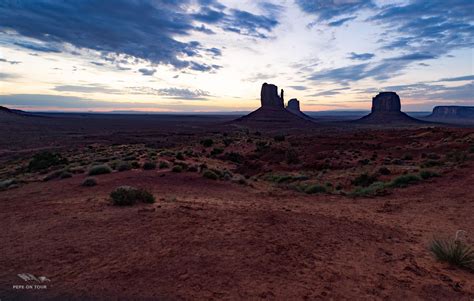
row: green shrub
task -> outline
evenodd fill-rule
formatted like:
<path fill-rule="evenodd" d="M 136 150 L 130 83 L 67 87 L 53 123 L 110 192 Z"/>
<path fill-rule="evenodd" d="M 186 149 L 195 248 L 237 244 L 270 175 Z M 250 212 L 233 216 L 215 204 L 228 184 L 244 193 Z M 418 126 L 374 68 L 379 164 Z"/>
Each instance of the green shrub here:
<path fill-rule="evenodd" d="M 156 169 L 156 163 L 152 162 L 145 162 L 143 165 L 143 169 L 146 170 L 152 170 Z"/>
<path fill-rule="evenodd" d="M 184 160 L 185 159 L 183 154 L 180 152 L 178 152 L 175 157 L 177 160 Z"/>
<path fill-rule="evenodd" d="M 92 177 L 89 177 L 85 179 L 84 180 L 81 185 L 85 187 L 90 187 L 95 186 L 97 185 L 97 181 L 96 179 Z"/>
<path fill-rule="evenodd" d="M 96 175 L 107 174 L 112 172 L 111 168 L 107 165 L 96 165 L 92 167 L 91 168 L 88 174 L 92 176 L 92 175 Z"/>
<path fill-rule="evenodd" d="M 207 148 L 207 147 L 211 147 L 213 144 L 214 143 L 213 140 L 208 138 L 209 139 L 205 139 L 201 140 L 200 144 L 201 142 L 201 146 L 202 145 Z"/>
<path fill-rule="evenodd" d="M 425 180 L 428 179 L 435 177 L 439 177 L 440 176 L 439 174 L 429 170 L 424 170 L 419 173 L 419 174 L 421 178 Z"/>
<path fill-rule="evenodd" d="M 427 160 L 423 162 L 420 166 L 423 168 L 428 168 L 432 167 L 439 166 L 443 165 L 443 162 L 435 160 Z"/>
<path fill-rule="evenodd" d="M 378 171 L 381 175 L 387 175 L 391 174 L 391 171 L 386 167 L 380 167 Z"/>
<path fill-rule="evenodd" d="M 402 175 L 392 180 L 392 181 L 389 185 L 392 187 L 405 187 L 411 184 L 413 184 L 417 183 L 421 180 L 420 177 L 417 176 L 413 174 L 409 174 L 405 175 Z"/>
<path fill-rule="evenodd" d="M 59 176 L 60 180 L 61 179 L 71 178 L 73 176 L 72 173 L 71 173 L 67 171 L 63 171 Z"/>
<path fill-rule="evenodd" d="M 159 164 L 159 168 L 162 169 L 169 168 L 169 163 L 165 161 L 160 161 Z"/>
<path fill-rule="evenodd" d="M 312 184 L 310 185 L 309 185 L 304 188 L 304 192 L 308 194 L 323 193 L 325 193 L 327 190 L 328 189 L 324 186 L 317 184 Z"/>
<path fill-rule="evenodd" d="M 220 177 L 213 171 L 209 170 L 205 170 L 203 174 L 203 177 L 214 180 L 216 180 Z"/>
<path fill-rule="evenodd" d="M 140 167 L 140 163 L 137 161 L 133 161 L 131 164 L 132 169 L 139 169 Z"/>
<path fill-rule="evenodd" d="M 280 142 L 285 141 L 285 136 L 283 135 L 276 135 L 275 137 L 274 135 L 274 139 L 276 142 Z"/>
<path fill-rule="evenodd" d="M 173 165 L 172 172 L 178 172 L 178 173 L 183 171 L 183 167 L 180 165 L 175 165 L 174 167 Z"/>
<path fill-rule="evenodd" d="M 352 182 L 352 184 L 358 186 L 367 187 L 369 186 L 376 181 L 377 181 L 377 176 L 375 175 L 370 175 L 366 173 L 363 173 L 355 178 Z"/>
<path fill-rule="evenodd" d="M 190 172 L 196 172 L 198 171 L 198 167 L 194 165 L 193 165 L 189 167 L 188 167 L 187 171 Z"/>
<path fill-rule="evenodd" d="M 296 164 L 300 163 L 300 160 L 298 154 L 295 150 L 291 149 L 290 149 L 286 151 L 285 155 L 286 159 L 286 163 L 289 164 Z"/>
<path fill-rule="evenodd" d="M 434 238 L 429 247 L 429 248 L 437 260 L 448 263 L 454 266 L 462 268 L 474 270 L 474 251 L 472 247 L 459 240 L 453 239 L 440 239 Z"/>
<path fill-rule="evenodd" d="M 117 171 L 121 172 L 131 170 L 132 168 L 131 164 L 127 162 L 121 162 L 119 163 L 118 163 L 116 167 Z"/>
<path fill-rule="evenodd" d="M 223 153 L 225 151 L 221 148 L 213 148 L 213 149 L 210 154 L 213 155 L 218 155 Z"/>
<path fill-rule="evenodd" d="M 129 206 L 134 204 L 138 202 L 149 203 L 154 203 L 155 199 L 153 195 L 149 192 L 143 189 L 140 189 L 128 186 L 123 186 L 116 188 L 113 192 L 109 193 L 113 204 L 119 206 Z"/>
<path fill-rule="evenodd" d="M 385 194 L 386 192 L 385 187 L 386 189 L 386 184 L 383 182 L 375 182 L 370 185 L 371 186 L 365 187 L 358 187 L 351 191 L 349 195 L 356 197 L 367 197 L 381 195 Z"/>
<path fill-rule="evenodd" d="M 233 152 L 229 152 L 224 155 L 225 160 L 228 160 L 235 163 L 239 164 L 243 162 L 244 160 L 244 156 L 239 153 Z"/>
<path fill-rule="evenodd" d="M 29 163 L 28 168 L 29 171 L 38 171 L 46 169 L 52 166 L 55 166 L 64 164 L 68 164 L 68 160 L 67 159 L 62 157 L 60 154 L 48 152 L 42 152 L 34 155 Z"/>

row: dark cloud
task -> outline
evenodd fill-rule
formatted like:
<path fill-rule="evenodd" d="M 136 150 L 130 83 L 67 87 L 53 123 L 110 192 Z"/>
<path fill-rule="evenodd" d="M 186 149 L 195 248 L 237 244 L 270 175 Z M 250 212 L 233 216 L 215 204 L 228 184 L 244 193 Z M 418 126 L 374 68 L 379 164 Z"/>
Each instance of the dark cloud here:
<path fill-rule="evenodd" d="M 348 90 L 351 88 L 347 87 L 342 87 L 344 88 L 339 88 L 327 90 L 319 92 L 309 95 L 307 96 L 312 97 L 328 96 L 332 96 L 337 95 L 342 93 L 342 91 Z"/>
<path fill-rule="evenodd" d="M 374 56 L 375 58 L 375 54 L 371 53 L 364 53 L 358 54 L 354 52 L 351 52 L 349 56 L 349 59 L 354 60 L 364 61 L 372 59 Z"/>
<path fill-rule="evenodd" d="M 184 88 L 177 88 L 173 87 L 169 88 L 163 88 L 159 89 L 147 87 L 129 87 L 130 93 L 133 94 L 156 95 L 160 96 L 164 96 L 168 98 L 178 99 L 193 100 L 207 100 L 207 98 L 211 96 L 209 92 L 199 89 L 193 89 L 195 90 Z"/>
<path fill-rule="evenodd" d="M 296 0 L 296 2 L 302 10 L 317 17 L 317 21 L 334 21 L 333 18 L 338 18 L 345 15 L 350 15 L 362 9 L 373 8 L 374 6 L 373 2 L 369 0 L 350 0 L 346 1 L 342 0 Z"/>
<path fill-rule="evenodd" d="M 372 78 L 378 80 L 386 80 L 402 74 L 407 66 L 413 62 L 436 58 L 436 56 L 434 55 L 422 53 L 414 53 L 410 54 L 404 54 L 402 55 L 384 59 L 378 62 L 370 63 L 364 63 L 337 68 L 321 70 L 309 76 L 310 80 L 341 83 L 346 84 L 367 78 Z"/>
<path fill-rule="evenodd" d="M 96 0 L 72 1 L 73 0 L 59 1 L 37 0 L 39 1 L 0 1 L 0 29 L 12 30 L 25 40 L 14 42 L 17 46 L 41 52 L 65 52 L 65 45 L 69 44 L 79 49 L 87 49 L 97 51 L 110 58 L 120 58 L 128 61 L 138 59 L 153 64 L 168 64 L 178 69 L 189 69 L 208 72 L 215 65 L 209 64 L 205 69 L 199 59 L 211 49 L 211 55 L 219 56 L 218 48 L 206 48 L 196 41 L 183 42 L 178 40 L 178 36 L 188 36 L 192 31 L 196 30 L 208 33 L 213 33 L 202 24 L 195 26 L 196 21 L 244 35 L 263 38 L 279 23 L 273 18 L 262 15 L 256 15 L 242 10 L 228 9 L 217 1 L 193 0 L 174 1 L 164 0 L 151 0 L 135 1 L 117 0 L 112 2 Z M 189 13 L 190 8 L 197 6 L 199 11 L 194 14 Z"/>
<path fill-rule="evenodd" d="M 296 85 L 297 86 L 288 86 L 291 88 L 295 90 L 305 90 L 308 88 L 304 86 L 300 86 Z"/>
<path fill-rule="evenodd" d="M 41 43 L 25 42 L 15 42 L 14 45 L 31 50 L 33 50 L 39 52 L 59 53 L 61 52 L 60 48 L 56 45 L 55 47 L 53 42 L 51 45 L 45 45 Z"/>
<path fill-rule="evenodd" d="M 2 58 L 0 58 L 0 62 L 8 63 L 14 65 L 22 63 L 19 61 L 12 61 Z"/>
<path fill-rule="evenodd" d="M 55 87 L 54 90 L 64 92 L 69 92 L 90 93 L 98 93 L 117 94 L 121 93 L 121 91 L 117 89 L 112 88 L 99 84 L 91 84 L 87 85 L 60 85 Z"/>
<path fill-rule="evenodd" d="M 384 41 L 384 48 L 396 50 L 401 48 L 407 51 L 414 52 L 424 52 L 428 53 L 432 52 L 439 56 L 448 52 L 454 49 L 463 48 L 468 48 L 473 46 L 474 26 L 472 23 L 472 11 L 474 11 L 474 2 L 471 0 L 453 0 L 448 2 L 443 0 L 413 0 L 404 5 L 393 5 L 382 7 L 370 20 L 378 23 L 387 29 L 387 34 L 391 34 L 395 36 Z"/>
<path fill-rule="evenodd" d="M 157 89 L 158 94 L 163 96 L 167 96 L 172 98 L 183 99 L 189 99 L 187 100 L 193 99 L 204 100 L 209 96 L 210 96 L 209 92 L 202 90 L 198 89 L 194 90 L 178 88 L 166 88 L 162 89 Z"/>
<path fill-rule="evenodd" d="M 142 75 L 147 76 L 153 76 L 156 71 L 156 69 L 141 68 L 138 70 L 141 74 L 142 72 Z"/>
<path fill-rule="evenodd" d="M 466 75 L 468 76 L 464 76 L 449 78 L 443 78 L 437 81 L 442 82 L 449 81 L 447 82 L 464 81 L 470 81 L 474 80 L 474 75 Z M 474 97 L 474 90 L 473 92 L 473 99 Z"/>
<path fill-rule="evenodd" d="M 343 25 L 348 22 L 353 20 L 357 18 L 355 17 L 347 17 L 334 21 L 330 22 L 326 25 L 333 27 L 338 27 Z"/>
<path fill-rule="evenodd" d="M 449 87 L 444 85 L 427 83 L 420 83 L 404 85 L 391 86 L 387 86 L 382 89 L 387 90 L 395 91 L 402 96 L 406 98 L 414 99 L 435 100 L 441 100 L 449 102 L 464 101 L 474 101 L 474 82 L 472 82 L 467 84 L 453 87 Z"/>

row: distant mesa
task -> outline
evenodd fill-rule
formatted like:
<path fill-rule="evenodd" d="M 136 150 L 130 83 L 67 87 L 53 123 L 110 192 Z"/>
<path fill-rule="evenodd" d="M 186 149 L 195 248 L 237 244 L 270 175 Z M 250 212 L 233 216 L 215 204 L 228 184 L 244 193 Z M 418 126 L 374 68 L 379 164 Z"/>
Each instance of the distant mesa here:
<path fill-rule="evenodd" d="M 261 88 L 261 107 L 247 115 L 239 118 L 235 121 L 242 122 L 263 124 L 261 123 L 307 123 L 308 119 L 302 116 L 304 115 L 299 109 L 299 101 L 292 99 L 293 104 L 289 104 L 292 108 L 297 107 L 297 110 L 294 112 L 284 106 L 284 92 L 283 88 L 278 96 L 278 87 L 272 84 L 264 83 Z"/>
<path fill-rule="evenodd" d="M 372 98 L 372 106 L 371 113 L 367 115 L 356 121 L 356 122 L 370 124 L 378 124 L 382 125 L 387 124 L 393 124 L 416 123 L 422 123 L 422 121 L 416 119 L 409 116 L 405 113 L 401 111 L 401 104 L 400 97 L 394 92 L 381 92 Z"/>
<path fill-rule="evenodd" d="M 474 106 L 436 106 L 433 110 L 432 114 L 426 117 L 429 119 L 437 120 L 441 121 L 446 120 L 446 121 L 465 120 L 470 120 L 474 121 Z"/>

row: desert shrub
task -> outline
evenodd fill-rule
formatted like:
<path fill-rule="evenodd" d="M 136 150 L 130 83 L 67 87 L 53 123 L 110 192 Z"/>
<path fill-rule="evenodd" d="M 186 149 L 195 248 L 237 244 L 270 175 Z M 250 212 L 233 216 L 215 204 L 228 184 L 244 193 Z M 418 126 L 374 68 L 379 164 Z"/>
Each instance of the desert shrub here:
<path fill-rule="evenodd" d="M 362 159 L 357 162 L 361 165 L 367 165 L 371 162 L 370 161 L 369 159 Z"/>
<path fill-rule="evenodd" d="M 207 148 L 207 147 L 211 147 L 213 144 L 214 143 L 213 140 L 208 138 L 209 139 L 205 139 L 201 140 L 200 144 L 201 142 L 201 146 L 202 145 Z"/>
<path fill-rule="evenodd" d="M 169 168 L 169 163 L 165 161 L 160 161 L 159 164 L 159 168 L 162 169 Z"/>
<path fill-rule="evenodd" d="M 67 171 L 64 171 L 60 173 L 59 178 L 62 179 L 71 178 L 73 176 L 72 173 L 71 173 Z"/>
<path fill-rule="evenodd" d="M 178 152 L 175 157 L 177 160 L 184 160 L 185 159 L 183 153 L 179 152 Z"/>
<path fill-rule="evenodd" d="M 91 167 L 88 173 L 88 174 L 92 176 L 92 175 L 96 175 L 107 174 L 112 172 L 112 169 L 107 165 L 96 165 L 92 167 Z"/>
<path fill-rule="evenodd" d="M 9 188 L 17 183 L 15 179 L 6 179 L 8 180 L 4 180 L 0 181 L 0 191 L 3 190 L 5 190 Z"/>
<path fill-rule="evenodd" d="M 420 166 L 423 168 L 427 168 L 439 166 L 443 165 L 443 162 L 435 160 L 427 160 L 423 162 Z"/>
<path fill-rule="evenodd" d="M 129 206 L 134 204 L 138 202 L 149 203 L 154 203 L 155 199 L 153 195 L 149 192 L 143 189 L 140 189 L 129 186 L 122 186 L 117 188 L 109 194 L 111 198 L 113 204 L 119 206 Z"/>
<path fill-rule="evenodd" d="M 434 238 L 430 244 L 429 249 L 433 254 L 437 260 L 448 263 L 454 266 L 462 268 L 474 270 L 474 251 L 472 247 L 461 241 L 457 239 L 442 239 Z"/>
<path fill-rule="evenodd" d="M 126 162 L 119 162 L 116 166 L 117 171 L 121 172 L 123 171 L 127 171 L 132 169 L 132 165 L 130 163 Z"/>
<path fill-rule="evenodd" d="M 133 161 L 131 164 L 132 169 L 139 169 L 140 167 L 140 163 L 137 161 Z"/>
<path fill-rule="evenodd" d="M 304 192 L 308 194 L 323 193 L 325 193 L 327 190 L 328 189 L 324 186 L 317 184 L 310 184 L 304 188 Z"/>
<path fill-rule="evenodd" d="M 393 187 L 405 187 L 411 184 L 413 184 L 417 183 L 421 180 L 420 177 L 417 176 L 413 174 L 409 174 L 405 175 L 402 175 L 397 177 L 391 181 L 390 186 Z"/>
<path fill-rule="evenodd" d="M 125 157 L 122 159 L 125 161 L 132 161 L 137 160 L 137 157 L 134 155 L 130 155 Z"/>
<path fill-rule="evenodd" d="M 143 169 L 146 170 L 152 170 L 156 169 L 156 164 L 157 163 L 153 162 L 147 161 L 149 162 L 145 162 L 143 165 Z"/>
<path fill-rule="evenodd" d="M 175 165 L 174 167 L 173 165 L 172 172 L 176 172 L 178 173 L 183 171 L 183 167 L 180 165 Z"/>
<path fill-rule="evenodd" d="M 233 143 L 234 141 L 234 140 L 230 138 L 225 138 L 227 139 L 223 139 L 223 144 L 224 142 L 225 147 L 227 147 Z"/>
<path fill-rule="evenodd" d="M 292 149 L 288 149 L 285 154 L 287 164 L 296 164 L 300 163 L 300 160 L 298 154 L 295 150 Z"/>
<path fill-rule="evenodd" d="M 378 172 L 382 175 L 387 175 L 391 174 L 391 171 L 386 167 L 383 167 L 379 168 Z"/>
<path fill-rule="evenodd" d="M 62 157 L 60 154 L 48 152 L 40 152 L 42 153 L 35 154 L 30 161 L 28 166 L 28 170 L 31 171 L 37 171 L 49 168 L 49 167 L 54 166 L 60 165 L 69 163 L 67 159 Z"/>
<path fill-rule="evenodd" d="M 403 158 L 401 159 L 408 161 L 409 161 L 413 160 L 413 156 L 409 154 L 405 154 Z"/>
<path fill-rule="evenodd" d="M 382 195 L 386 193 L 386 184 L 383 182 L 375 182 L 373 183 L 367 187 L 358 187 L 351 191 L 349 195 L 356 197 L 361 197 L 365 196 L 366 197 L 371 196 Z"/>
<path fill-rule="evenodd" d="M 189 166 L 187 170 L 189 172 L 196 172 L 198 171 L 198 167 L 194 165 L 190 166 Z"/>
<path fill-rule="evenodd" d="M 465 162 L 467 159 L 467 155 L 465 152 L 459 151 L 452 151 L 446 155 L 446 159 L 452 162 L 459 163 Z"/>
<path fill-rule="evenodd" d="M 96 179 L 92 177 L 89 177 L 85 179 L 84 180 L 81 185 L 85 187 L 90 187 L 95 186 L 97 185 L 97 181 Z"/>
<path fill-rule="evenodd" d="M 428 170 L 422 170 L 419 174 L 420 177 L 425 180 L 428 179 L 435 177 L 439 177 L 440 175 L 438 173 Z"/>
<path fill-rule="evenodd" d="M 205 170 L 203 173 L 203 177 L 214 180 L 216 180 L 220 177 L 213 171 L 209 170 Z"/>
<path fill-rule="evenodd" d="M 239 164 L 243 162 L 244 160 L 244 156 L 239 153 L 233 152 L 229 152 L 224 155 L 224 159 Z"/>
<path fill-rule="evenodd" d="M 438 154 L 434 153 L 427 153 L 429 154 L 425 154 L 425 156 L 423 156 L 423 154 L 422 153 L 422 157 L 425 157 L 428 159 L 435 160 L 437 160 L 441 158 Z"/>
<path fill-rule="evenodd" d="M 376 175 L 370 175 L 366 173 L 364 173 L 354 178 L 356 179 L 352 180 L 352 184 L 358 186 L 367 187 L 378 180 Z"/>
<path fill-rule="evenodd" d="M 170 157 L 175 155 L 175 153 L 173 151 L 169 150 L 163 150 L 159 153 L 161 157 L 162 156 L 166 156 Z"/>
<path fill-rule="evenodd" d="M 304 175 L 300 175 L 280 174 L 270 174 L 265 177 L 265 178 L 268 182 L 269 181 L 277 183 L 283 183 L 287 182 L 302 181 L 307 180 L 310 178 L 308 176 Z"/>
<path fill-rule="evenodd" d="M 225 151 L 221 148 L 213 148 L 210 154 L 213 155 L 218 155 L 223 153 Z"/>
<path fill-rule="evenodd" d="M 276 142 L 280 142 L 285 141 L 285 136 L 283 135 L 276 135 L 275 137 L 274 135 L 274 139 Z"/>

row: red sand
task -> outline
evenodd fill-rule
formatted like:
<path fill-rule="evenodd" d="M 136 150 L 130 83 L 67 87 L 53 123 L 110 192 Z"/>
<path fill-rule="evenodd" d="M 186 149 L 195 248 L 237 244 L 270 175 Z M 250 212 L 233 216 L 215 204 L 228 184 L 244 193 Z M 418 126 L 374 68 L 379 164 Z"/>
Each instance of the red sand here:
<path fill-rule="evenodd" d="M 159 171 L 130 171 L 99 176 L 99 186 L 88 188 L 80 187 L 81 177 L 46 183 L 34 183 L 0 193 L 1 244 L 0 249 L 0 299 L 5 300 L 40 297 L 47 299 L 168 299 L 172 300 L 191 299 L 268 299 L 272 300 L 319 299 L 390 299 L 472 300 L 474 296 L 474 274 L 434 261 L 426 247 L 434 234 L 451 234 L 460 229 L 474 231 L 473 173 L 451 175 L 404 189 L 383 198 L 353 200 L 345 197 L 324 195 L 310 196 L 279 190 L 264 192 L 227 182 L 206 180 L 198 175 L 168 173 L 162 178 Z M 108 194 L 118 183 L 150 188 L 159 199 L 156 204 L 122 208 L 109 206 Z M 29 273 L 46 276 L 51 280 L 46 290 L 14 291 L 11 285 L 23 283 L 18 273 Z"/>

